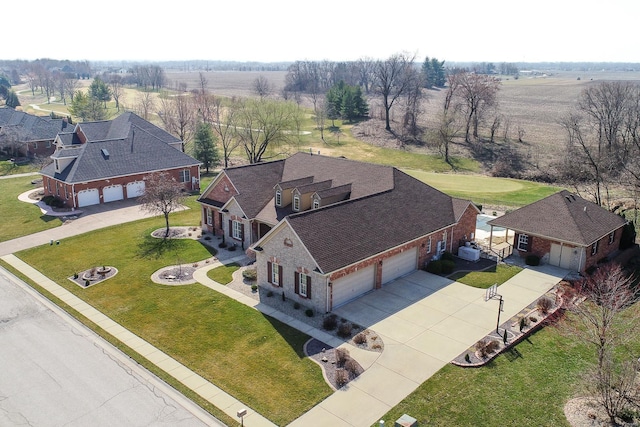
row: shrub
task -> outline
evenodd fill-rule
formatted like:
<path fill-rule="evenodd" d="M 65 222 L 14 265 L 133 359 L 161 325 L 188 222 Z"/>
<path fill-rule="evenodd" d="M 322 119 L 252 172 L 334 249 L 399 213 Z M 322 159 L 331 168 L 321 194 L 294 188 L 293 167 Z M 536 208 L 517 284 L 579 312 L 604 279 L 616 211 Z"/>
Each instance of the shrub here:
<path fill-rule="evenodd" d="M 499 341 L 495 340 L 492 340 L 488 342 L 486 346 L 486 353 L 489 354 L 490 354 L 498 350 L 500 347 Z"/>
<path fill-rule="evenodd" d="M 298 310 L 300 307 L 300 303 L 298 302 L 294 302 L 293 307 L 294 309 Z"/>
<path fill-rule="evenodd" d="M 208 241 L 209 240 L 211 240 L 211 236 L 208 236 L 208 235 L 203 238 Z"/>
<path fill-rule="evenodd" d="M 307 317 L 313 317 L 314 313 L 312 309 L 310 308 L 309 308 L 305 310 L 305 313 Z"/>
<path fill-rule="evenodd" d="M 222 242 L 218 245 L 220 249 L 221 248 L 226 248 L 227 246 L 228 245 L 224 242 Z"/>
<path fill-rule="evenodd" d="M 351 336 L 352 332 L 352 326 L 350 323 L 346 322 L 347 323 L 342 323 L 339 325 L 337 334 L 342 338 L 347 338 Z"/>
<path fill-rule="evenodd" d="M 366 335 L 363 333 L 358 333 L 353 339 L 354 343 L 359 344 L 357 345 L 366 344 L 367 340 Z"/>
<path fill-rule="evenodd" d="M 228 251 L 234 251 L 236 250 L 236 246 L 234 245 L 228 247 Z"/>
<path fill-rule="evenodd" d="M 335 353 L 336 363 L 338 367 L 343 367 L 347 360 L 351 358 L 348 350 L 343 348 L 339 348 L 334 351 L 336 352 Z"/>
<path fill-rule="evenodd" d="M 446 251 L 444 252 L 443 252 L 440 259 L 443 261 L 454 261 L 455 259 L 454 255 L 451 253 L 447 251 Z"/>
<path fill-rule="evenodd" d="M 442 273 L 445 274 L 450 274 L 454 271 L 455 267 L 455 262 L 451 260 L 443 260 L 442 263 Z"/>
<path fill-rule="evenodd" d="M 252 292 L 257 292 L 258 286 L 256 284 L 252 284 L 254 285 L 251 285 Z"/>
<path fill-rule="evenodd" d="M 74 279 L 78 279 L 79 275 L 76 271 L 73 276 Z"/>
<path fill-rule="evenodd" d="M 348 383 L 348 375 L 346 371 L 342 370 L 336 370 L 335 375 L 335 380 L 338 387 L 341 387 Z"/>
<path fill-rule="evenodd" d="M 543 314 L 547 314 L 552 307 L 553 303 L 550 298 L 544 297 L 540 297 L 537 301 L 536 305 L 538 310 Z"/>
<path fill-rule="evenodd" d="M 466 354 L 465 355 L 465 360 L 467 363 L 471 363 L 470 356 L 468 353 Z"/>
<path fill-rule="evenodd" d="M 536 255 L 532 254 L 526 256 L 525 261 L 526 264 L 532 266 L 538 266 L 540 263 L 540 257 Z"/>
<path fill-rule="evenodd" d="M 486 339 L 482 339 L 475 344 L 475 348 L 481 357 L 483 358 L 487 357 L 487 345 L 488 343 Z"/>
<path fill-rule="evenodd" d="M 442 261 L 438 260 L 434 260 L 434 261 L 429 262 L 426 267 L 426 271 L 433 274 L 442 274 Z"/>
<path fill-rule="evenodd" d="M 383 347 L 379 344 L 374 344 L 372 347 L 372 349 L 377 350 L 381 349 Z"/>
<path fill-rule="evenodd" d="M 527 327 L 529 324 L 529 319 L 526 317 L 522 317 L 519 322 L 520 332 L 522 332 L 526 326 Z"/>
<path fill-rule="evenodd" d="M 88 287 L 90 284 L 90 280 L 85 280 L 85 287 Z"/>
<path fill-rule="evenodd" d="M 334 315 L 329 315 L 323 319 L 323 329 L 328 330 L 334 330 L 337 326 L 337 317 Z"/>
<path fill-rule="evenodd" d="M 242 275 L 245 280 L 250 281 L 255 281 L 257 278 L 257 270 L 254 268 L 250 268 L 252 269 L 247 269 L 243 270 Z"/>
<path fill-rule="evenodd" d="M 345 370 L 353 377 L 357 376 L 359 374 L 360 368 L 359 364 L 354 360 L 354 359 L 350 358 L 349 359 L 345 361 L 344 366 Z"/>
<path fill-rule="evenodd" d="M 272 297 L 273 295 L 273 291 L 269 290 L 266 295 L 268 297 Z"/>
<path fill-rule="evenodd" d="M 529 319 L 532 323 L 535 323 L 539 320 L 534 316 L 530 316 Z"/>

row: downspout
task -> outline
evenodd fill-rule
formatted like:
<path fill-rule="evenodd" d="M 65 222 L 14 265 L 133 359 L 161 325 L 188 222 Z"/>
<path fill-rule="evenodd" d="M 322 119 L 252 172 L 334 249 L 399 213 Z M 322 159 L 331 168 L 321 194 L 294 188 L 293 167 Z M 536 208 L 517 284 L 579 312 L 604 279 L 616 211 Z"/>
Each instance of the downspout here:
<path fill-rule="evenodd" d="M 73 207 L 74 211 L 75 210 L 77 206 L 76 205 L 76 196 L 75 187 L 75 183 L 73 183 L 72 186 L 73 205 Z"/>
<path fill-rule="evenodd" d="M 326 280 L 326 298 L 325 309 L 325 313 L 327 313 L 330 311 L 329 308 L 330 299 L 331 281 L 330 283 L 329 278 L 327 275 Z"/>

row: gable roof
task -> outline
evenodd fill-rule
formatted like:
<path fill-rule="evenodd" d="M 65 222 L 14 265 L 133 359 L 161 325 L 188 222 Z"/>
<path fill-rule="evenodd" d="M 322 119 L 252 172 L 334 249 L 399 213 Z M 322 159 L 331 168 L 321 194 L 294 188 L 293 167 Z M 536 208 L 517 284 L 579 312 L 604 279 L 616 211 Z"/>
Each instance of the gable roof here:
<path fill-rule="evenodd" d="M 286 220 L 301 240 L 324 274 L 334 271 L 377 254 L 444 228 L 456 223 L 456 214 L 453 201 L 451 197 L 392 167 L 393 187 L 382 192 L 308 211 L 288 216 Z"/>
<path fill-rule="evenodd" d="M 19 141 L 24 142 L 50 140 L 54 140 L 57 134 L 64 130 L 72 130 L 75 126 L 69 124 L 65 119 L 53 119 L 48 116 L 37 116 L 33 115 L 7 107 L 2 107 L 0 110 L 0 128 L 3 129 L 3 133 L 8 132 L 13 129 Z"/>
<path fill-rule="evenodd" d="M 201 164 L 197 160 L 168 144 L 179 140 L 132 113 L 126 113 L 111 121 L 82 123 L 81 129 L 88 137 L 87 143 L 66 145 L 54 153 L 53 158 L 66 156 L 77 157 L 60 173 L 56 173 L 54 164 L 50 164 L 41 170 L 41 174 L 69 183 L 83 182 L 128 175 L 195 166 Z M 64 138 L 68 143 L 69 135 L 65 134 Z"/>
<path fill-rule="evenodd" d="M 564 190 L 487 222 L 490 225 L 507 228 L 520 232 L 575 244 L 581 246 L 589 246 L 604 236 L 621 227 L 627 222 L 624 218 L 607 210 L 568 191 Z"/>

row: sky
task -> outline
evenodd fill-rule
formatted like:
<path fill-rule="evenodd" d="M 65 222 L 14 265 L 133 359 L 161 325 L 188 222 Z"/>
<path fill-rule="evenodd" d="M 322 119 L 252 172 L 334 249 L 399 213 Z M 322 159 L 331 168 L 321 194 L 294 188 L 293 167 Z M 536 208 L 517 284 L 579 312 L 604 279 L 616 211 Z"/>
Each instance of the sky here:
<path fill-rule="evenodd" d="M 315 2 L 295 0 L 187 0 L 171 1 L 111 0 L 75 2 L 56 2 L 49 0 L 29 0 L 12 4 L 16 7 L 2 9 L 12 17 L 3 21 L 3 38 L 13 42 L 0 44 L 0 59 L 32 59 L 43 58 L 97 61 L 126 61 L 205 60 L 274 62 L 304 60 L 350 61 L 363 58 L 384 59 L 396 53 L 415 54 L 420 61 L 427 56 L 450 62 L 640 62 L 640 44 L 637 30 L 640 13 L 640 0 L 526 0 L 324 0 Z"/>

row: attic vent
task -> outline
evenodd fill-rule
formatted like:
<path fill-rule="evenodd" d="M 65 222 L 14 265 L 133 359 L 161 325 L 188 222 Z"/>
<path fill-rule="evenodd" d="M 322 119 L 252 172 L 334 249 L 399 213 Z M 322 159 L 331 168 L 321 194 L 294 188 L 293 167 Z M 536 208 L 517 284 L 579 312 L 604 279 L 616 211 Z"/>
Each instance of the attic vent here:
<path fill-rule="evenodd" d="M 573 194 L 571 194 L 571 196 L 575 202 L 576 199 L 576 196 Z"/>
<path fill-rule="evenodd" d="M 102 154 L 105 159 L 109 159 L 109 153 L 107 149 L 103 148 L 104 149 L 101 149 Z"/>
<path fill-rule="evenodd" d="M 570 196 L 565 196 L 566 200 L 570 203 L 572 202 L 572 200 Z"/>

